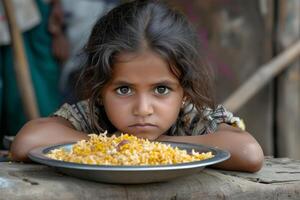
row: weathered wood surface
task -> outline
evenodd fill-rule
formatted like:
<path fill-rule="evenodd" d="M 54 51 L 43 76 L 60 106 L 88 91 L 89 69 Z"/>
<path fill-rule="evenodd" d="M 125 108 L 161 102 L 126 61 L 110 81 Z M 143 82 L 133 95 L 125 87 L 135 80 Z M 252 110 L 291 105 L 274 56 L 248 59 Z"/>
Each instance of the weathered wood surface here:
<path fill-rule="evenodd" d="M 266 158 L 265 165 L 261 171 L 253 174 L 223 171 L 208 169 L 194 175 L 183 178 L 176 179 L 169 182 L 161 183 L 130 185 L 122 185 L 106 184 L 83 180 L 60 174 L 56 172 L 51 168 L 41 165 L 0 162 L 0 199 L 10 200 L 21 199 L 45 199 L 125 199 L 143 199 L 147 200 L 160 199 L 196 199 L 208 199 L 212 200 L 217 199 L 241 199 L 245 200 L 252 199 L 300 199 L 300 161 L 288 159 L 278 159 Z"/>
<path fill-rule="evenodd" d="M 265 167 L 261 169 L 262 170 L 258 173 L 245 173 L 230 171 L 219 171 L 222 173 L 247 179 L 248 180 L 255 182 L 263 183 L 268 184 L 282 183 L 295 182 L 300 181 L 300 160 L 295 160 L 288 158 L 266 158 L 264 163 Z"/>

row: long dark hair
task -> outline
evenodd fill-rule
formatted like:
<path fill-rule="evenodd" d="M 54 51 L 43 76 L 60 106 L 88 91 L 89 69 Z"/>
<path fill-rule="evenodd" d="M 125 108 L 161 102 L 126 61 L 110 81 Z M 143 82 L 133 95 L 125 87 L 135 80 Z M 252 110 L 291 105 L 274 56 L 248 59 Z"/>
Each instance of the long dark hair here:
<path fill-rule="evenodd" d="M 80 77 L 81 95 L 82 99 L 89 99 L 90 118 L 92 126 L 97 130 L 103 131 L 104 126 L 100 121 L 95 114 L 95 109 L 101 107 L 99 103 L 102 89 L 111 78 L 112 70 L 116 56 L 123 52 L 130 52 L 137 53 L 145 48 L 147 48 L 157 53 L 168 62 L 171 69 L 177 76 L 183 88 L 188 101 L 193 104 L 199 110 L 207 106 L 214 108 L 215 105 L 212 90 L 211 82 L 212 77 L 207 67 L 199 53 L 200 49 L 199 42 L 195 31 L 184 15 L 177 11 L 169 7 L 164 3 L 158 1 L 148 0 L 139 0 L 123 4 L 113 9 L 104 16 L 99 19 L 94 26 L 88 41 L 84 49 L 86 60 Z"/>

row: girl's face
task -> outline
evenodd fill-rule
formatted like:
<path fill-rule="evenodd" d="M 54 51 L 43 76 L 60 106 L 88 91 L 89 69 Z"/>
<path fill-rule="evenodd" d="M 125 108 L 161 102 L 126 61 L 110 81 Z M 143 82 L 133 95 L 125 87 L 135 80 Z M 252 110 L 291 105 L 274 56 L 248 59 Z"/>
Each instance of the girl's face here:
<path fill-rule="evenodd" d="M 154 140 L 167 131 L 176 120 L 178 116 L 183 99 L 183 90 L 177 78 L 171 71 L 168 64 L 160 56 L 149 50 L 138 54 L 128 53 L 123 53 L 118 57 L 113 69 L 112 79 L 107 83 L 102 92 L 102 98 L 104 107 L 108 117 L 112 124 L 121 132 L 131 134 L 142 138 L 146 138 L 150 140 Z"/>

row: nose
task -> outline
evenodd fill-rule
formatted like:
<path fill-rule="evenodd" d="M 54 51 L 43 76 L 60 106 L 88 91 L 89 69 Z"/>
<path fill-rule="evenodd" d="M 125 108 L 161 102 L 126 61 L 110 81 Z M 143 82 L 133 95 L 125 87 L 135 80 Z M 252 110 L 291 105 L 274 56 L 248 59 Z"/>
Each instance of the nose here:
<path fill-rule="evenodd" d="M 135 116 L 146 117 L 152 115 L 154 110 L 153 107 L 153 103 L 150 98 L 146 95 L 139 95 L 136 100 L 135 105 L 134 103 L 133 113 Z"/>

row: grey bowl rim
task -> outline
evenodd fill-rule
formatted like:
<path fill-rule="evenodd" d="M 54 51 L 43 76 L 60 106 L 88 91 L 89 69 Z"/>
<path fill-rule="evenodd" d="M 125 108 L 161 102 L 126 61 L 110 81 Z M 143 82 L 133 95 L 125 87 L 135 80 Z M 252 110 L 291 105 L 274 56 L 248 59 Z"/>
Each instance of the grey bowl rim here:
<path fill-rule="evenodd" d="M 184 163 L 169 165 L 152 165 L 134 166 L 122 165 L 124 166 L 112 165 L 95 165 L 75 163 L 62 161 L 49 158 L 45 154 L 54 149 L 63 147 L 67 147 L 77 143 L 75 142 L 72 143 L 67 143 L 54 145 L 50 145 L 39 147 L 33 149 L 29 152 L 28 156 L 31 160 L 35 162 L 53 167 L 59 168 L 72 169 L 84 170 L 115 171 L 121 171 L 125 172 L 134 171 L 150 171 L 171 170 L 188 169 L 195 168 L 204 167 L 222 162 L 230 158 L 230 153 L 226 150 L 221 149 L 205 145 L 198 144 L 194 144 L 178 142 L 160 142 L 165 144 L 169 144 L 172 146 L 178 146 L 182 149 L 180 146 L 183 146 L 187 148 L 193 149 L 196 151 L 201 148 L 204 150 L 200 152 L 206 152 L 211 151 L 215 157 L 204 160 L 192 162 Z"/>

